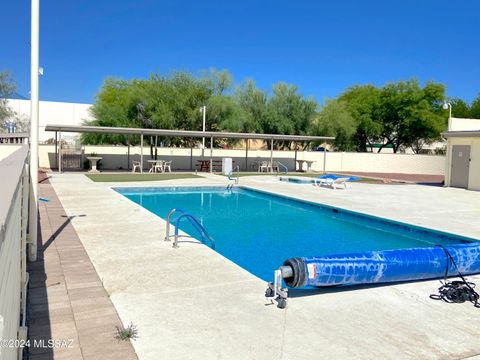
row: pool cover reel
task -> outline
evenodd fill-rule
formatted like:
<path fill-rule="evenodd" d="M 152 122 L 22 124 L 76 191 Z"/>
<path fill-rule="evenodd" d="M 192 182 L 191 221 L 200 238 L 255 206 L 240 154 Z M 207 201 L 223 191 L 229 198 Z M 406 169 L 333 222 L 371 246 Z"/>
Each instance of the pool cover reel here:
<path fill-rule="evenodd" d="M 440 278 L 444 277 L 446 269 L 448 268 L 447 276 L 456 276 L 459 272 L 466 275 L 480 272 L 480 243 L 472 243 L 437 247 L 404 249 L 333 255 L 318 257 L 304 257 L 287 259 L 281 268 L 281 276 L 287 286 L 294 288 L 310 286 L 317 287 L 340 286 L 422 280 Z M 451 259 L 457 265 L 448 267 L 449 261 L 447 253 L 451 255 Z M 272 288 L 273 283 L 268 286 Z"/>

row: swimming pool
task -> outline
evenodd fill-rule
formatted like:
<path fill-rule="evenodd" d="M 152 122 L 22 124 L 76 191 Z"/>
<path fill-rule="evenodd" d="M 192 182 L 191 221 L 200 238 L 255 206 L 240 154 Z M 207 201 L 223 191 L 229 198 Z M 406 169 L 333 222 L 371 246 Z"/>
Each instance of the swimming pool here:
<path fill-rule="evenodd" d="M 271 281 L 273 271 L 279 267 L 287 258 L 330 255 L 334 254 L 380 250 L 426 247 L 438 244 L 447 245 L 472 242 L 476 240 L 365 215 L 324 205 L 306 202 L 242 187 L 237 187 L 230 191 L 217 187 L 148 187 L 132 188 L 125 187 L 113 189 L 153 213 L 164 219 L 172 208 L 180 208 L 194 215 L 215 239 L 215 250 L 251 273 L 266 281 Z M 197 238 L 198 234 L 187 221 L 181 223 L 180 229 Z M 159 240 L 163 240 L 164 234 L 159 234 Z"/>

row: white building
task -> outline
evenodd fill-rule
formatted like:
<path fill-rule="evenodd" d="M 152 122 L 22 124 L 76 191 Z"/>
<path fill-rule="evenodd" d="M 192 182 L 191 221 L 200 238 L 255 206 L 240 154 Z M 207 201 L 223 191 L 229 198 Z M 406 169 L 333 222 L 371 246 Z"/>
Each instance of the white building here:
<path fill-rule="evenodd" d="M 39 142 L 44 143 L 48 140 L 54 138 L 54 133 L 44 131 L 46 124 L 81 125 L 86 120 L 92 120 L 93 118 L 89 110 L 92 104 L 72 103 L 45 101 L 39 101 Z M 8 105 L 16 114 L 16 116 L 30 118 L 30 100 L 12 99 L 8 99 Z M 61 137 L 67 141 L 74 138 L 79 134 L 73 134 L 71 133 Z"/>
<path fill-rule="evenodd" d="M 463 188 L 471 190 L 480 190 L 480 119 L 472 119 L 450 118 L 448 131 L 442 134 L 447 140 L 447 150 L 445 176 L 445 185 L 447 186 Z"/>

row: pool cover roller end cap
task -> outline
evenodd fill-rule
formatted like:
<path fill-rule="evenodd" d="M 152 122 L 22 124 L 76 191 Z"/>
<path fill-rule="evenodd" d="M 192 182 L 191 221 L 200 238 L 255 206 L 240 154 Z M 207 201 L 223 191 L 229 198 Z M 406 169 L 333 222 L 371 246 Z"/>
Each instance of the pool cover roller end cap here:
<path fill-rule="evenodd" d="M 281 268 L 283 280 L 287 286 L 294 288 L 302 287 L 306 285 L 307 276 L 305 262 L 303 258 L 291 258 L 286 260 Z M 286 270 L 289 269 L 290 271 Z"/>

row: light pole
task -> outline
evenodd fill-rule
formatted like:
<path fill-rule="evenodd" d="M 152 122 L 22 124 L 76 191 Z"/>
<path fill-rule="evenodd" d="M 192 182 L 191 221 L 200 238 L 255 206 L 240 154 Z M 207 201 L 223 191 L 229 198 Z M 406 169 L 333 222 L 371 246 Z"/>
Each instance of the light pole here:
<path fill-rule="evenodd" d="M 203 116 L 203 123 L 202 130 L 205 134 L 206 118 L 206 107 L 205 105 L 200 108 L 200 112 L 202 112 Z M 205 143 L 205 137 L 203 137 L 202 140 L 202 156 L 204 155 Z"/>
<path fill-rule="evenodd" d="M 445 110 L 449 110 L 448 126 L 448 130 L 451 130 L 451 123 L 452 111 L 452 107 L 451 103 L 445 101 L 443 104 L 442 108 Z"/>
<path fill-rule="evenodd" d="M 445 110 L 449 109 L 449 118 L 451 118 L 452 114 L 452 107 L 451 103 L 444 102 L 443 107 L 444 111 Z"/>
<path fill-rule="evenodd" d="M 206 120 L 206 107 L 205 105 L 200 108 L 200 112 L 202 112 L 203 116 L 203 122 L 202 131 L 205 132 Z M 203 137 L 202 140 L 202 149 L 206 148 L 205 147 L 205 137 Z"/>
<path fill-rule="evenodd" d="M 31 118 L 30 141 L 30 172 L 31 188 L 29 214 L 29 240 L 30 244 L 28 253 L 30 261 L 36 261 L 37 257 L 37 237 L 38 215 L 38 136 L 39 114 L 39 0 L 31 0 Z"/>

